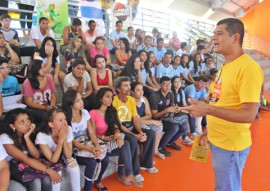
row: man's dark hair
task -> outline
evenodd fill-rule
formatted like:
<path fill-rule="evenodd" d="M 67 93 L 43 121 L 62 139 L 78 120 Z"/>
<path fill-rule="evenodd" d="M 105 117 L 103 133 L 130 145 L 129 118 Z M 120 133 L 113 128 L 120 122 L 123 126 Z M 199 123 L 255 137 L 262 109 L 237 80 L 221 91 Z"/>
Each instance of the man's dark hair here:
<path fill-rule="evenodd" d="M 167 55 L 171 55 L 169 56 L 173 57 L 172 53 L 167 51 L 166 53 L 165 51 L 164 57 Z"/>
<path fill-rule="evenodd" d="M 157 41 L 158 44 L 160 41 L 164 41 L 164 39 L 162 38 L 158 38 Z"/>
<path fill-rule="evenodd" d="M 187 46 L 187 42 L 181 42 L 180 47 L 183 48 L 186 46 Z"/>
<path fill-rule="evenodd" d="M 229 34 L 232 35 L 236 33 L 238 33 L 240 35 L 239 42 L 242 47 L 244 35 L 244 25 L 242 21 L 238 19 L 232 18 L 226 18 L 228 19 L 224 19 L 218 22 L 217 25 L 225 24 L 226 26 L 226 32 L 227 30 Z"/>
<path fill-rule="evenodd" d="M 149 38 L 149 39 L 153 39 L 152 38 L 150 35 L 146 35 L 145 38 L 145 40 Z"/>
<path fill-rule="evenodd" d="M 82 57 L 78 57 L 78 59 L 77 57 L 72 65 L 73 69 L 74 68 L 79 65 L 83 65 L 86 66 L 86 64 L 83 58 Z"/>
<path fill-rule="evenodd" d="M 152 33 L 158 33 L 159 32 L 157 28 L 153 28 L 152 31 Z"/>
<path fill-rule="evenodd" d="M 208 82 L 208 78 L 204 76 L 199 76 L 196 81 L 198 82 L 202 80 L 202 81 L 207 82 Z"/>
<path fill-rule="evenodd" d="M 201 39 L 199 39 L 196 41 L 196 45 L 199 45 L 204 43 L 205 41 Z"/>
<path fill-rule="evenodd" d="M 205 49 L 205 46 L 203 45 L 198 45 L 197 47 L 197 51 L 199 51 Z"/>
<path fill-rule="evenodd" d="M 219 71 L 215 68 L 212 68 L 210 71 L 210 75 L 213 75 L 217 73 Z"/>
<path fill-rule="evenodd" d="M 119 20 L 117 21 L 116 22 L 116 27 L 119 23 L 123 24 L 124 23 L 120 20 Z"/>
<path fill-rule="evenodd" d="M 72 26 L 81 26 L 82 24 L 81 20 L 78 18 L 74 18 L 74 20 L 72 22 Z"/>
<path fill-rule="evenodd" d="M 171 79 L 169 77 L 165 76 L 164 76 L 160 78 L 160 84 L 161 84 L 165 81 L 171 81 Z"/>
<path fill-rule="evenodd" d="M 6 58 L 0 57 L 0 66 L 4 63 L 8 63 L 8 60 Z"/>
<path fill-rule="evenodd" d="M 92 24 L 93 23 L 97 23 L 93 20 L 89 20 L 88 25 L 88 26 Z"/>
<path fill-rule="evenodd" d="M 131 27 L 130 25 L 127 29 L 128 32 L 130 29 L 133 29 L 132 25 Z"/>
<path fill-rule="evenodd" d="M 45 17 L 41 17 L 39 20 L 39 25 L 43 20 L 47 20 L 47 21 L 49 20 Z"/>
<path fill-rule="evenodd" d="M 122 82 L 130 81 L 130 78 L 127 76 L 120 76 L 118 77 L 117 77 L 114 83 L 114 88 L 116 89 L 120 89 L 122 84 Z"/>
<path fill-rule="evenodd" d="M 0 20 L 7 19 L 5 18 L 12 19 L 8 14 L 7 14 L 3 14 L 2 16 L 1 14 Z"/>

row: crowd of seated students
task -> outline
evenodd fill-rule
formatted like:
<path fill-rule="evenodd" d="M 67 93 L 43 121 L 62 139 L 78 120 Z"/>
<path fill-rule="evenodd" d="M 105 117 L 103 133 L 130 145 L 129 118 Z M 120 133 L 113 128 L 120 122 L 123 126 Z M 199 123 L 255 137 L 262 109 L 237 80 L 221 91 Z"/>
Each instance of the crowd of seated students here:
<path fill-rule="evenodd" d="M 8 44 L 12 43 L 17 44 L 16 40 L 9 42 L 5 40 L 4 33 L 0 32 L 0 78 L 1 82 L 0 99 L 4 96 L 10 96 L 22 93 L 26 109 L 14 109 L 5 114 L 2 122 L 0 140 L 0 150 L 6 150 L 7 154 L 1 151 L 1 162 L 7 155 L 12 174 L 6 173 L 3 177 L 19 182 L 21 186 L 28 190 L 61 190 L 62 170 L 74 175 L 69 180 L 72 190 L 81 190 L 79 165 L 85 166 L 84 173 L 84 191 L 92 190 L 92 184 L 100 191 L 105 191 L 109 189 L 101 183 L 101 179 L 109 163 L 109 156 L 119 156 L 117 180 L 125 185 L 142 187 L 144 178 L 140 173 L 141 169 L 153 174 L 158 173 L 158 169 L 154 165 L 154 158 L 165 159 L 173 154 L 167 148 L 178 150 L 183 148 L 176 143 L 180 138 L 184 144 L 189 145 L 193 143 L 193 138 L 201 134 L 206 124 L 202 118 L 192 116 L 180 110 L 189 103 L 188 99 L 201 100 L 208 103 L 214 88 L 210 84 L 219 74 L 210 51 L 203 46 L 204 41 L 200 40 L 189 55 L 186 51 L 187 42 L 180 42 L 175 32 L 170 42 L 172 52 L 164 47 L 164 39 L 158 36 L 158 29 L 153 29 L 153 36 L 145 35 L 141 29 L 137 29 L 134 36 L 134 27 L 129 27 L 127 36 L 122 30 L 122 21 L 117 21 L 116 26 L 109 38 L 109 50 L 103 37 L 98 37 L 95 31 L 95 21 L 89 21 L 89 29 L 83 33 L 80 19 L 74 19 L 71 25 L 64 28 L 60 51 L 64 57 L 66 70 L 61 72 L 59 55 L 54 38 L 46 18 L 41 18 L 37 27 L 31 30 L 30 37 L 34 43 L 35 49 L 32 62 L 29 66 L 29 73 L 27 79 L 23 83 L 21 91 L 15 78 L 9 75 L 9 62 L 20 62 L 20 58 Z M 24 179 L 28 172 L 20 169 L 18 165 L 23 165 L 35 172 L 35 176 Z M 63 93 L 63 100 L 56 100 L 56 87 L 60 83 Z M 2 101 L 0 101 L 0 115 L 3 111 Z M 62 109 L 58 108 L 57 101 L 62 103 Z M 111 60 L 110 53 L 115 55 L 115 60 Z"/>

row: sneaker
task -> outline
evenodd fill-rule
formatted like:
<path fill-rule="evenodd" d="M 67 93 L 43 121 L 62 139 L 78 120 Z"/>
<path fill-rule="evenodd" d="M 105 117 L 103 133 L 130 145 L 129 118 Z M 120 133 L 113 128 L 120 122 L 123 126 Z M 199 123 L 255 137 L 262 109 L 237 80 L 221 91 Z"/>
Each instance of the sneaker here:
<path fill-rule="evenodd" d="M 144 177 L 140 174 L 139 174 L 135 176 L 135 178 L 137 182 L 141 182 L 144 181 Z"/>
<path fill-rule="evenodd" d="M 175 150 L 182 150 L 181 146 L 177 145 L 175 142 L 171 144 L 167 144 L 167 147 L 169 147 Z"/>
<path fill-rule="evenodd" d="M 140 167 L 141 170 L 146 170 L 150 173 L 153 174 L 158 173 L 158 169 L 154 167 L 150 168 Z"/>
<path fill-rule="evenodd" d="M 154 153 L 154 157 L 155 156 L 161 159 L 165 159 L 165 155 L 161 153 L 158 151 Z"/>
<path fill-rule="evenodd" d="M 168 151 L 164 148 L 160 148 L 158 151 L 162 154 L 163 154 L 167 157 L 168 156 L 172 156 L 171 152 Z"/>
<path fill-rule="evenodd" d="M 192 134 L 191 132 L 190 137 L 193 138 L 196 136 L 200 136 L 195 132 L 193 133 Z"/>
<path fill-rule="evenodd" d="M 183 144 L 189 145 L 193 144 L 194 141 L 192 140 L 187 136 L 186 136 L 183 141 Z"/>

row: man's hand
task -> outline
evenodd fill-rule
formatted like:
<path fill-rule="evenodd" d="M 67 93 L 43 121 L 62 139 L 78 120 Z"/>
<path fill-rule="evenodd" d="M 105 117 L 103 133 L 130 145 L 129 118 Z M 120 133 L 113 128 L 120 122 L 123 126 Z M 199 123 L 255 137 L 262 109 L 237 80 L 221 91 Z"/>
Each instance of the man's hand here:
<path fill-rule="evenodd" d="M 210 106 L 207 104 L 201 101 L 196 101 L 192 98 L 189 98 L 188 100 L 190 104 L 190 106 L 182 107 L 181 106 L 181 110 L 185 110 L 189 112 L 192 116 L 198 117 L 207 115 L 207 111 L 208 111 Z"/>

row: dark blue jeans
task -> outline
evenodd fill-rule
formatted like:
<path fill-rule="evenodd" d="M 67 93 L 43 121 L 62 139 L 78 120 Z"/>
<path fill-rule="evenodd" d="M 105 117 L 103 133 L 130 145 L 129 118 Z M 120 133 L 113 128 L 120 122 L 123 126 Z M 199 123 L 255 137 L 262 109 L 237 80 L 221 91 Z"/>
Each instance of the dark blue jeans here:
<path fill-rule="evenodd" d="M 143 145 L 143 152 L 141 156 L 140 163 L 141 167 L 150 168 L 154 167 L 153 166 L 153 156 L 154 152 L 155 136 L 155 132 L 153 130 L 149 129 L 142 129 L 143 132 L 146 133 L 147 137 L 147 140 L 145 142 L 141 143 L 139 143 Z"/>
<path fill-rule="evenodd" d="M 163 129 L 164 133 L 160 142 L 159 147 L 159 148 L 163 148 L 168 144 L 170 144 L 174 142 L 185 133 L 186 133 L 188 127 L 187 126 L 185 122 L 183 125 L 175 124 L 177 123 L 172 123 L 164 121 L 162 121 L 163 125 Z"/>
<path fill-rule="evenodd" d="M 133 169 L 131 157 L 131 148 L 129 142 L 126 140 L 124 140 L 124 145 L 120 148 L 118 148 L 114 150 L 110 153 L 109 152 L 109 156 L 119 156 L 118 163 L 118 175 L 119 177 L 128 176 L 132 174 L 133 174 Z"/>
<path fill-rule="evenodd" d="M 86 166 L 84 176 L 90 179 L 92 179 L 94 175 L 94 171 L 97 164 L 97 160 L 93 158 L 89 158 L 76 156 L 76 159 L 79 165 L 84 165 Z M 97 180 L 96 179 L 95 184 L 99 184 L 101 180 L 102 176 L 104 173 L 107 167 L 109 162 L 109 158 L 107 154 L 103 160 L 101 160 L 101 170 Z M 92 181 L 85 179 L 85 185 L 84 190 L 87 191 L 91 191 L 92 189 Z"/>
<path fill-rule="evenodd" d="M 138 150 L 139 152 L 138 142 L 137 138 L 133 135 L 131 134 L 125 133 L 125 139 L 129 144 L 130 146 L 131 158 L 133 170 L 133 173 L 136 177 L 136 175 L 140 174 L 140 168 L 139 159 L 139 155 Z"/>
<path fill-rule="evenodd" d="M 190 133 L 194 133 L 196 129 L 195 117 L 190 117 L 192 116 L 188 115 L 188 119 L 190 128 Z"/>

